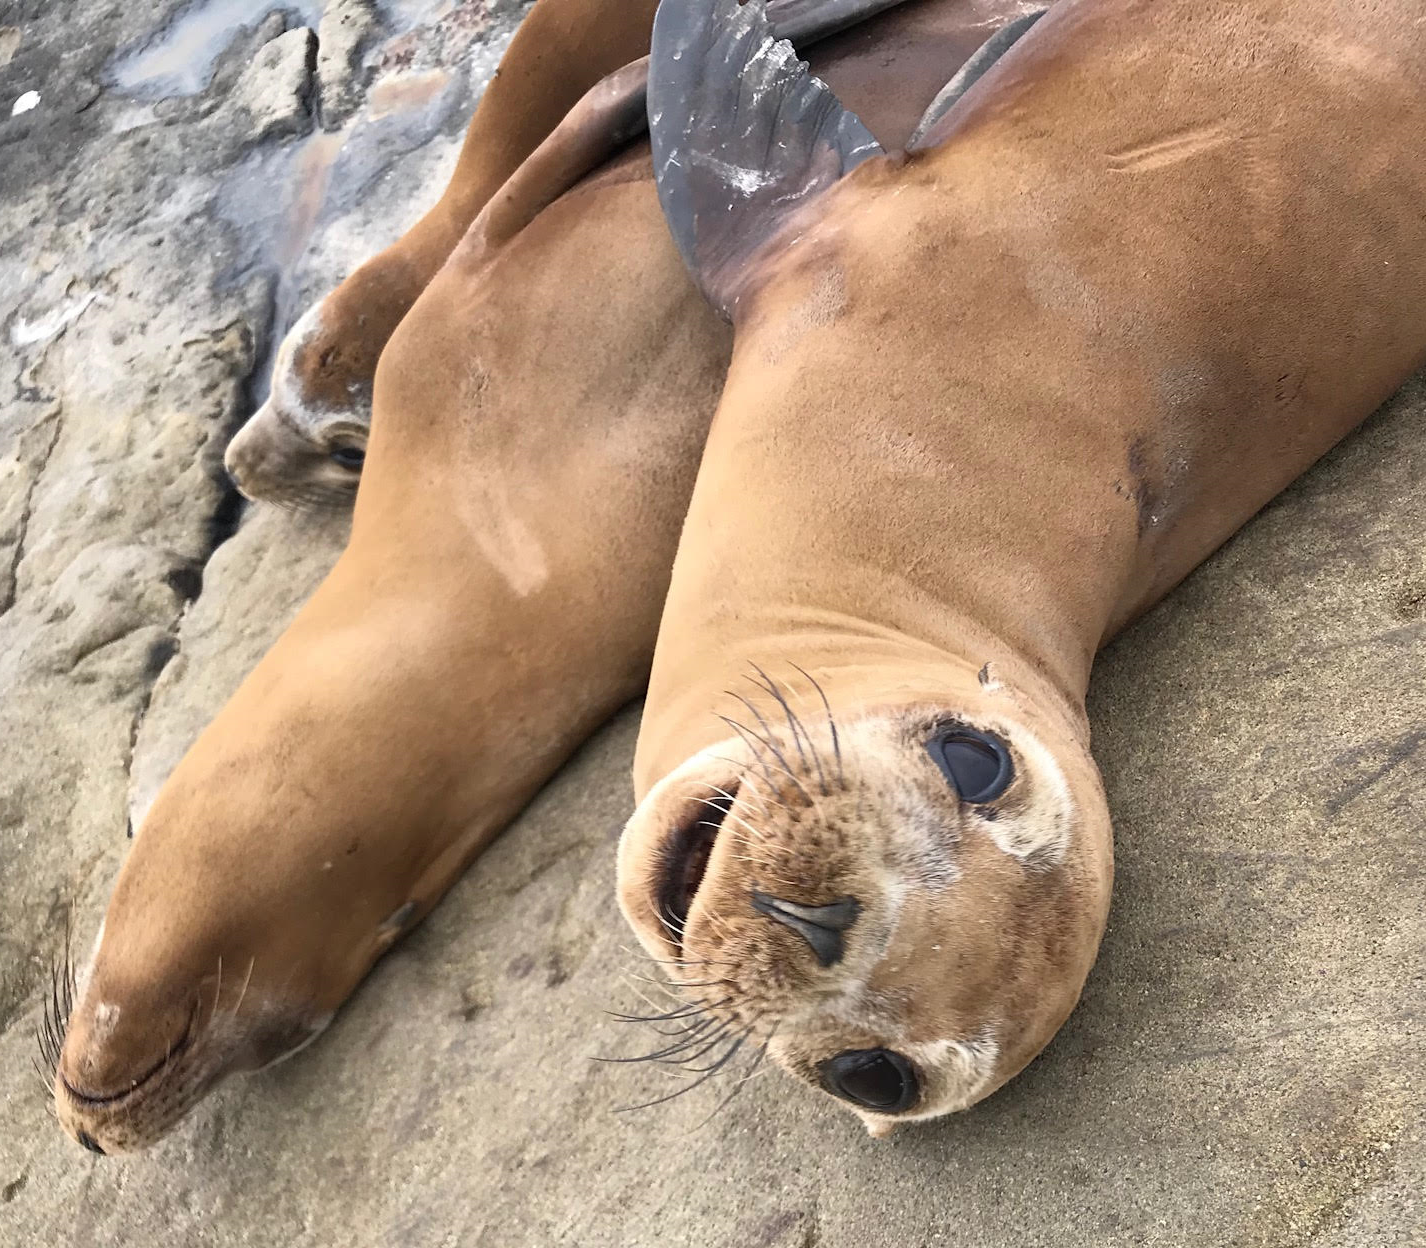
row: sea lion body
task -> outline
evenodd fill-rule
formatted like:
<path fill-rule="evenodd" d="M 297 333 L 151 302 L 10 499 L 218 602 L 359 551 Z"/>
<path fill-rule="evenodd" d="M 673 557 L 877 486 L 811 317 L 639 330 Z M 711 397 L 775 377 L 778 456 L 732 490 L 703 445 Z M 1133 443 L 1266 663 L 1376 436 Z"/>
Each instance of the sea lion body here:
<path fill-rule="evenodd" d="M 1089 749 L 1084 700 L 1093 655 L 1104 641 L 1159 598 L 1395 390 L 1426 357 L 1426 163 L 1409 140 L 1426 122 L 1426 26 L 1410 0 L 1270 0 L 1227 6 L 1184 0 L 1063 0 L 907 155 L 868 159 L 819 196 L 806 196 L 745 254 L 718 232 L 713 201 L 694 224 L 707 288 L 734 310 L 735 351 L 684 529 L 658 643 L 634 773 L 640 804 L 621 845 L 621 900 L 643 943 L 658 956 L 721 969 L 713 1017 L 853 1107 L 874 1132 L 969 1105 L 1010 1079 L 1046 1043 L 1074 1005 L 1103 931 L 1112 873 L 1111 825 Z M 860 910 L 836 966 L 820 967 L 807 937 L 752 902 L 771 893 L 804 910 L 854 898 Z M 721 160 L 728 116 L 685 121 Z M 1014 778 L 998 790 L 986 776 L 999 764 Z M 826 146 L 808 156 L 814 181 Z"/>
<path fill-rule="evenodd" d="M 495 257 L 454 257 L 397 332 L 377 374 L 374 434 L 347 550 L 299 615 L 179 763 L 138 830 L 109 902 L 102 935 L 59 1059 L 55 1096 L 62 1125 L 107 1153 L 145 1146 L 164 1134 L 219 1076 L 282 1057 L 320 1031 L 381 953 L 414 924 L 582 741 L 643 686 L 673 544 L 726 357 L 726 332 L 697 300 L 664 241 L 646 166 L 618 169 L 550 209 Z M 611 367 L 611 355 L 628 352 L 641 371 Z M 634 256 L 622 244 L 634 233 L 644 244 Z"/>
<path fill-rule="evenodd" d="M 122 869 L 58 1059 L 54 1092 L 61 1124 L 100 1152 L 140 1148 L 160 1138 L 221 1076 L 287 1055 L 317 1034 L 379 956 L 422 915 L 593 729 L 640 690 L 646 677 L 668 573 L 701 448 L 728 362 L 729 334 L 690 283 L 660 216 L 647 146 L 634 146 L 545 207 L 539 183 L 524 187 L 537 211 L 507 238 L 471 230 L 395 332 L 377 370 L 373 431 L 348 548 L 310 601 L 180 763 L 151 808 Z M 907 136 L 941 82 L 983 39 L 990 5 L 916 4 L 828 42 L 818 61 L 889 141 Z M 894 90 L 876 66 L 903 66 Z"/>

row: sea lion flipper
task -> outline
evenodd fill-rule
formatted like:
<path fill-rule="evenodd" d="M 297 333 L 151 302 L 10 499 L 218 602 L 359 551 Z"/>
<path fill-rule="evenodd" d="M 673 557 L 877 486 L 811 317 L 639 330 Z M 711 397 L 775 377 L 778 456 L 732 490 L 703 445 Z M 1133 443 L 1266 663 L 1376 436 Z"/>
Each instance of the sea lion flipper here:
<path fill-rule="evenodd" d="M 663 0 L 654 23 L 648 98 L 651 141 L 660 200 L 676 244 L 702 290 L 716 307 L 731 319 L 736 285 L 749 257 L 799 205 L 866 160 L 884 153 L 872 134 L 797 57 L 790 44 L 777 40 L 761 0 Z"/>
<path fill-rule="evenodd" d="M 926 145 L 924 141 L 931 130 L 954 106 L 975 83 L 1015 45 L 1049 9 L 1042 8 L 1017 18 L 995 32 L 962 66 L 938 94 L 921 118 L 907 144 L 908 151 Z"/>

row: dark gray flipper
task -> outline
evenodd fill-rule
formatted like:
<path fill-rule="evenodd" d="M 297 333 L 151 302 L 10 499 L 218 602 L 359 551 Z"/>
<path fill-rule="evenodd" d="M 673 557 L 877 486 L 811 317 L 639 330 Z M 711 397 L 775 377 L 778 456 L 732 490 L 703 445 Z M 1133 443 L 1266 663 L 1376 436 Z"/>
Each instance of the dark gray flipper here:
<path fill-rule="evenodd" d="M 1000 29 L 982 45 L 950 80 L 937 96 L 921 119 L 907 144 L 907 150 L 916 150 L 930 130 L 960 99 L 1049 9 L 1045 8 L 1020 17 Z"/>
<path fill-rule="evenodd" d="M 822 39 L 863 22 L 883 11 L 898 6 L 907 0 L 771 0 L 769 16 L 778 35 L 796 44 Z"/>
<path fill-rule="evenodd" d="M 731 318 L 749 257 L 805 202 L 861 163 L 884 153 L 870 132 L 796 56 L 790 44 L 777 40 L 761 0 L 663 0 L 654 22 L 648 97 L 651 141 L 660 200 L 673 237 L 694 278 L 714 306 Z"/>
<path fill-rule="evenodd" d="M 644 57 L 605 77 L 585 95 L 487 203 L 472 234 L 489 247 L 499 246 L 515 235 L 549 205 L 647 129 L 647 105 L 648 57 Z M 769 16 L 779 36 L 800 43 L 812 44 L 907 2 L 903 0 L 771 0 Z"/>

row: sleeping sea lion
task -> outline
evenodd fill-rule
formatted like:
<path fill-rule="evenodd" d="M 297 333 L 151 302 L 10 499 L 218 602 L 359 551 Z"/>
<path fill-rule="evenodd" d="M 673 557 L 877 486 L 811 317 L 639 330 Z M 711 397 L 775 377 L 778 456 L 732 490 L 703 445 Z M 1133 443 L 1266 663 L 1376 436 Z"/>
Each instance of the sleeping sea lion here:
<path fill-rule="evenodd" d="M 729 334 L 690 283 L 661 218 L 646 144 L 631 148 L 557 199 L 551 191 L 572 168 L 561 153 L 601 150 L 601 139 L 562 124 L 538 154 L 553 183 L 521 171 L 518 196 L 502 192 L 497 222 L 484 213 L 396 331 L 377 371 L 370 462 L 357 498 L 351 542 L 330 576 L 174 771 L 145 819 L 115 887 L 100 938 L 56 1058 L 55 1096 L 62 1125 L 85 1146 L 110 1153 L 159 1139 L 221 1076 L 286 1056 L 318 1034 L 380 954 L 416 922 L 583 739 L 644 684 L 679 527 L 728 360 Z M 890 143 L 908 135 L 942 80 L 986 36 L 987 5 L 944 0 L 894 11 L 817 49 L 820 64 Z M 608 120 L 604 93 L 576 116 Z"/>
<path fill-rule="evenodd" d="M 395 243 L 370 259 L 300 317 L 285 336 L 275 360 L 269 397 L 229 444 L 224 466 L 243 495 L 298 506 L 350 503 L 364 460 L 371 416 L 373 380 L 380 354 L 397 326 L 487 202 L 593 85 L 646 52 L 656 0 L 537 0 L 515 33 L 471 120 L 451 180 L 435 205 Z"/>
<path fill-rule="evenodd" d="M 1111 822 L 1090 747 L 1084 699 L 1094 653 L 1378 406 L 1426 359 L 1426 166 L 1413 137 L 1426 132 L 1426 29 L 1417 0 L 1062 0 L 908 152 L 887 152 L 766 27 L 759 0 L 665 0 L 655 24 L 650 100 L 655 165 L 672 232 L 704 291 L 735 323 L 735 350 L 675 561 L 635 761 L 639 805 L 620 843 L 620 903 L 645 947 L 693 985 L 666 1061 L 697 1051 L 704 1071 L 758 1050 L 858 1114 L 872 1133 L 965 1108 L 1003 1085 L 1042 1050 L 1075 1005 L 1104 929 L 1112 876 Z"/>

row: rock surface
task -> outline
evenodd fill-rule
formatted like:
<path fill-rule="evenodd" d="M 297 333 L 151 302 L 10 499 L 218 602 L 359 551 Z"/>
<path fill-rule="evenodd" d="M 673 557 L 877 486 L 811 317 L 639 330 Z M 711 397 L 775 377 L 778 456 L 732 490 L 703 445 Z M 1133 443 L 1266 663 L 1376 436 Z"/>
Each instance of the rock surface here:
<path fill-rule="evenodd" d="M 592 742 L 418 931 L 388 957 L 322 1041 L 289 1063 L 224 1087 L 154 1153 L 130 1159 L 92 1158 L 59 1135 L 30 1064 L 42 985 L 68 925 L 87 948 L 125 845 L 126 807 L 142 812 L 167 770 L 328 567 L 345 535 L 342 518 L 237 511 L 217 468 L 224 437 L 251 408 L 275 333 L 305 301 L 398 233 L 439 190 L 468 110 L 519 10 L 464 2 L 430 26 L 437 5 L 388 6 L 360 64 L 371 85 L 342 131 L 299 138 L 239 107 L 264 46 L 311 37 L 280 18 L 230 34 L 203 91 L 161 99 L 105 86 L 115 54 L 173 36 L 173 12 L 74 0 L 19 0 L 0 36 L 0 103 L 39 89 L 41 106 L 0 123 L 0 1058 L 0 1243 L 48 1245 L 532 1245 L 864 1248 L 868 1245 L 1220 1245 L 1357 1248 L 1426 1243 L 1426 685 L 1426 389 L 1415 383 L 1103 656 L 1092 693 L 1097 747 L 1118 819 L 1118 880 L 1112 926 L 1083 1004 L 1049 1052 L 1006 1091 L 964 1116 L 880 1142 L 775 1074 L 751 1082 L 711 1120 L 730 1084 L 634 1114 L 611 1111 L 671 1089 L 644 1069 L 592 1062 L 646 1044 L 600 1014 L 637 1003 L 642 969 L 612 904 L 613 843 L 627 810 L 632 711 Z M 315 94 L 287 77 L 272 106 Z M 294 3 L 306 25 L 327 31 L 327 16 Z"/>
<path fill-rule="evenodd" d="M 229 104 L 248 113 L 251 142 L 258 143 L 275 138 L 283 139 L 299 135 L 311 128 L 313 119 L 309 104 L 313 89 L 313 71 L 317 54 L 317 35 L 305 27 L 278 34 L 263 44 L 236 84 Z"/>
<path fill-rule="evenodd" d="M 345 122 L 361 103 L 363 86 L 360 53 L 379 26 L 379 17 L 370 0 L 333 0 L 324 11 L 318 33 L 319 44 L 316 65 L 322 123 L 329 129 Z"/>

